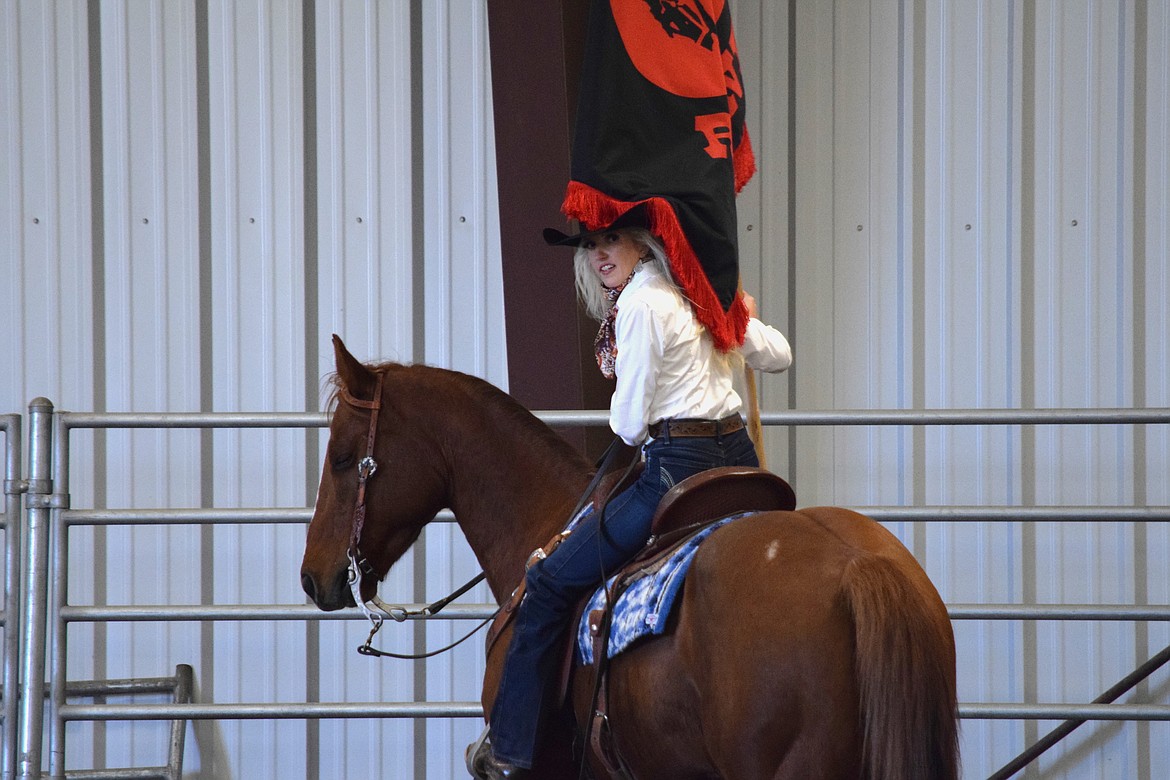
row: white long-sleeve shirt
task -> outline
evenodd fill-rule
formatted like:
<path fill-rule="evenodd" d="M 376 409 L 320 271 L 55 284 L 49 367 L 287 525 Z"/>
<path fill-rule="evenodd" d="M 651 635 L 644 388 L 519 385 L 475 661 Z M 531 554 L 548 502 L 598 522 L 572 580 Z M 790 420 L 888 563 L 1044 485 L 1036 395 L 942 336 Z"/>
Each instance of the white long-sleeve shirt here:
<path fill-rule="evenodd" d="M 647 438 L 649 424 L 668 418 L 719 419 L 741 411 L 743 403 L 734 386 L 734 372 L 737 362 L 728 354 L 717 351 L 709 334 L 696 318 L 675 284 L 651 264 L 642 263 L 616 301 L 615 336 L 617 351 L 615 368 L 616 388 L 610 404 L 610 426 L 628 445 L 638 445 Z M 792 364 L 791 348 L 782 333 L 752 317 L 739 353 L 750 368 L 771 372 L 783 371 Z"/>

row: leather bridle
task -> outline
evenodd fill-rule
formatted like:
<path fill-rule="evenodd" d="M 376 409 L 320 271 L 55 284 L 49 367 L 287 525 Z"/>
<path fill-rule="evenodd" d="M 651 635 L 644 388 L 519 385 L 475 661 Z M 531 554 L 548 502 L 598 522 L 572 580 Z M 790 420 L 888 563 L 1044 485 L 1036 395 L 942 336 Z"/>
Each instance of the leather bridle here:
<path fill-rule="evenodd" d="M 352 521 L 351 539 L 347 553 L 349 561 L 349 581 L 352 588 L 355 584 L 360 592 L 361 576 L 376 574 L 372 564 L 361 554 L 359 546 L 366 515 L 366 486 L 369 479 L 377 471 L 378 465 L 373 456 L 380 409 L 384 374 L 378 372 L 373 401 L 367 401 L 353 397 L 344 386 L 340 394 L 343 401 L 354 407 L 371 410 L 368 430 L 366 455 L 358 462 L 358 491 Z M 355 597 L 355 601 L 361 602 L 360 598 Z"/>
<path fill-rule="evenodd" d="M 371 402 L 356 398 L 342 385 L 340 396 L 343 401 L 353 407 L 370 410 L 370 418 L 365 456 L 358 462 L 358 490 L 353 515 L 350 542 L 347 552 L 348 564 L 348 584 L 355 603 L 373 625 L 364 644 L 358 647 L 358 652 L 365 655 L 406 659 L 419 659 L 429 657 L 453 648 L 485 626 L 494 618 L 494 614 L 461 639 L 447 646 L 428 653 L 412 654 L 398 654 L 378 650 L 372 647 L 372 640 L 383 624 L 385 616 L 402 623 L 410 617 L 429 617 L 434 615 L 449 603 L 473 587 L 486 577 L 482 572 L 450 595 L 419 610 L 408 610 L 400 606 L 391 606 L 381 599 L 376 588 L 372 597 L 366 601 L 361 594 L 363 576 L 374 576 L 380 581 L 382 577 L 373 565 L 360 551 L 360 543 L 366 517 L 366 489 L 368 480 L 378 471 L 378 464 L 373 456 L 382 396 L 384 373 L 378 372 L 374 395 Z"/>
<path fill-rule="evenodd" d="M 347 550 L 348 566 L 348 584 L 355 603 L 372 624 L 372 629 L 366 643 L 367 647 L 374 635 L 382 626 L 386 615 L 400 622 L 406 620 L 406 611 L 389 605 L 382 601 L 375 587 L 375 594 L 367 601 L 361 594 L 363 576 L 374 576 L 381 579 L 373 565 L 360 551 L 360 542 L 366 516 L 366 489 L 368 480 L 378 471 L 378 464 L 373 456 L 381 402 L 384 373 L 378 372 L 374 395 L 371 401 L 355 398 L 343 385 L 340 394 L 342 400 L 353 407 L 370 410 L 370 420 L 368 429 L 366 455 L 358 462 L 358 490 L 353 515 L 350 542 Z M 373 604 L 380 613 L 371 609 L 369 604 Z"/>

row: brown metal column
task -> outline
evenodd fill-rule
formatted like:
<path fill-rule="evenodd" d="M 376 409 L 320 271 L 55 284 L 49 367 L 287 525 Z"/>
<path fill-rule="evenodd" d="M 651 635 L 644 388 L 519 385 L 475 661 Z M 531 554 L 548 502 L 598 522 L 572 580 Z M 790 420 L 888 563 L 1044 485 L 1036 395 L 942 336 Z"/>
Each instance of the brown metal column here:
<path fill-rule="evenodd" d="M 488 13 L 496 140 L 505 314 L 510 393 L 530 409 L 607 408 L 610 390 L 597 371 L 592 354 L 592 335 L 596 326 L 580 313 L 575 298 L 570 249 L 546 247 L 540 234 L 544 227 L 564 228 L 566 222 L 559 209 L 569 177 L 572 130 L 588 0 L 488 0 Z M 593 455 L 612 437 L 608 431 L 561 431 L 575 445 Z"/>

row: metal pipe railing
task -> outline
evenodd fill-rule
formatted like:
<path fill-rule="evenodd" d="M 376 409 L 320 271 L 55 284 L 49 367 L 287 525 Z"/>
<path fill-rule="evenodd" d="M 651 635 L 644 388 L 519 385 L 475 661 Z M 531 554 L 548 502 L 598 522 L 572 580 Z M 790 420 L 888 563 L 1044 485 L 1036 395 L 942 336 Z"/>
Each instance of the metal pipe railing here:
<path fill-rule="evenodd" d="M 979 409 L 917 410 L 823 410 L 764 412 L 759 415 L 764 426 L 930 426 L 1112 424 L 1164 424 L 1170 422 L 1170 407 L 1140 409 L 1120 408 Z M 556 410 L 535 413 L 540 419 L 553 426 L 608 425 L 608 411 L 564 411 Z"/>
<path fill-rule="evenodd" d="M 67 696 L 77 698 L 104 698 L 110 696 L 132 696 L 156 693 L 170 694 L 176 707 L 192 703 L 194 687 L 193 668 L 186 664 L 178 664 L 173 677 L 140 678 L 112 680 L 72 681 L 67 686 Z M 167 765 L 158 767 L 80 770 L 70 770 L 65 773 L 67 780 L 183 780 L 182 767 L 186 735 L 187 718 L 172 718 L 171 723 Z"/>
<path fill-rule="evenodd" d="M 21 678 L 24 684 L 24 694 L 20 704 L 19 773 L 20 780 L 38 780 L 41 774 L 41 755 L 44 724 L 44 682 L 48 618 L 48 555 L 51 512 L 53 505 L 52 463 L 53 405 L 45 398 L 36 398 L 29 405 L 29 434 L 26 543 L 27 553 L 25 572 L 25 610 L 22 620 Z"/>
<path fill-rule="evenodd" d="M 365 622 L 366 618 L 359 612 L 322 612 L 312 605 L 130 605 L 108 606 L 67 606 L 60 611 L 63 623 L 191 621 L 346 621 Z M 948 604 L 948 615 L 953 620 L 1129 621 L 1170 621 L 1170 605 L 1026 604 L 1010 603 Z M 484 620 L 492 616 L 498 607 L 494 604 L 456 603 L 444 607 L 441 616 L 425 617 L 410 615 L 407 620 Z M 410 611 L 421 611 L 427 604 L 413 603 L 388 605 Z"/>
<path fill-rule="evenodd" d="M 69 509 L 69 432 L 74 429 L 213 428 L 307 428 L 328 426 L 327 413 L 267 413 L 53 414 L 52 403 L 38 398 L 30 407 L 34 443 L 29 446 L 28 554 L 25 579 L 28 590 L 23 667 L 29 686 L 20 722 L 21 778 L 39 778 L 41 726 L 28 700 L 38 700 L 33 689 L 43 684 L 47 623 L 47 577 L 52 574 L 54 601 L 50 707 L 55 716 L 51 744 L 53 777 L 63 774 L 65 722 L 76 720 L 482 717 L 479 703 L 374 703 L 106 705 L 70 705 L 65 701 L 67 626 L 73 622 L 201 620 L 332 620 L 361 619 L 359 615 L 322 613 L 307 605 L 169 605 L 118 607 L 75 607 L 67 604 L 68 529 L 74 526 L 307 523 L 312 511 L 306 508 L 244 509 Z M 1170 424 L 1170 408 L 1153 409 L 909 410 L 795 411 L 762 414 L 762 423 L 771 426 L 923 426 L 1121 424 Z M 858 511 L 885 522 L 1170 522 L 1170 507 L 947 507 L 857 507 Z M 1170 606 L 958 604 L 949 607 L 952 620 L 1170 620 Z M 1170 708 L 1153 705 L 970 704 L 960 707 L 961 718 L 1048 719 L 1068 717 L 1114 720 L 1170 720 Z M 609 421 L 606 411 L 543 411 L 535 415 L 552 426 L 603 426 Z M 493 606 L 467 604 L 450 606 L 439 619 L 483 619 Z M 437 519 L 452 522 L 448 511 Z"/>
<path fill-rule="evenodd" d="M 71 721 L 92 720 L 170 720 L 174 719 L 207 720 L 372 718 L 483 717 L 480 702 L 450 702 L 382 703 L 353 703 L 261 704 L 255 703 L 170 705 L 166 704 L 98 705 L 69 705 L 61 711 L 64 718 Z M 1095 720 L 1170 720 L 1170 705 L 1131 704 L 1127 705 L 1083 704 L 968 704 L 959 706 L 959 717 L 967 719 L 1056 720 L 1073 717 Z"/>
<path fill-rule="evenodd" d="M 403 703 L 370 702 L 366 703 L 260 703 L 163 705 L 153 704 L 101 705 L 68 705 L 61 709 L 60 717 L 71 721 L 92 720 L 166 720 L 179 719 L 200 720 L 335 719 L 467 717 L 483 717 L 482 705 L 478 702 L 425 702 Z"/>
<path fill-rule="evenodd" d="M 1083 717 L 1069 716 L 1070 718 L 1018 755 L 1011 761 L 992 775 L 988 780 L 1006 780 L 1025 767 L 1062 739 L 1070 734 L 1087 720 Z M 1092 705 L 1112 703 L 1170 661 L 1170 647 L 1167 647 L 1149 659 L 1094 700 Z"/>
<path fill-rule="evenodd" d="M 0 683 L 3 687 L 3 750 L 0 756 L 0 776 L 5 780 L 15 779 L 18 758 L 20 667 L 22 588 L 21 536 L 22 522 L 22 497 L 28 486 L 22 478 L 21 461 L 23 451 L 22 434 L 22 417 L 17 414 L 0 415 L 0 430 L 4 435 L 4 503 L 2 524 L 5 536 L 4 581 L 5 593 L 0 621 L 4 628 L 3 668 Z"/>
<path fill-rule="evenodd" d="M 1099 523 L 1134 522 L 1170 522 L 1170 506 L 1118 506 L 1114 507 L 1032 506 L 975 506 L 943 505 L 939 506 L 856 506 L 854 510 L 881 522 L 948 522 L 971 523 L 1002 522 L 1058 523 L 1079 522 Z M 307 524 L 312 515 L 312 508 L 234 509 L 160 509 L 66 510 L 61 513 L 61 522 L 68 526 L 152 525 L 257 524 Z M 435 522 L 454 523 L 454 516 L 448 509 L 436 515 Z"/>

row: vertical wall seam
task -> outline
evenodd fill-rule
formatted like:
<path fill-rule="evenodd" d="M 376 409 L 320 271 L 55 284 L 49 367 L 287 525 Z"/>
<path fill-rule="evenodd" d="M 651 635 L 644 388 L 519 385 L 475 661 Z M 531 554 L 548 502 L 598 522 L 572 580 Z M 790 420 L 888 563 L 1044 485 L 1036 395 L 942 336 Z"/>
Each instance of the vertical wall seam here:
<path fill-rule="evenodd" d="M 92 394 L 94 410 L 100 412 L 107 411 L 108 395 L 105 383 L 107 355 L 105 220 L 105 201 L 103 195 L 105 183 L 103 105 L 102 33 L 100 0 L 90 0 L 87 6 L 87 43 L 90 192 L 92 308 Z M 107 529 L 96 527 L 91 530 L 93 550 L 92 584 L 94 603 L 105 604 L 107 589 L 105 562 L 108 556 Z M 99 507 L 108 505 L 107 458 L 93 458 L 93 505 Z M 108 627 L 102 624 L 92 626 L 94 649 L 94 678 L 102 676 L 107 664 Z M 106 452 L 108 436 L 105 430 L 96 430 L 92 433 L 94 452 Z M 93 725 L 94 746 L 104 742 L 105 725 Z"/>
<path fill-rule="evenodd" d="M 1146 383 L 1147 311 L 1146 303 L 1147 265 L 1146 226 L 1147 213 L 1146 190 L 1146 159 L 1148 80 L 1148 0 L 1134 0 L 1132 27 L 1123 28 L 1124 34 L 1133 29 L 1132 53 L 1132 132 L 1131 155 L 1132 164 L 1131 219 L 1128 224 L 1132 257 L 1131 291 L 1132 323 L 1132 407 L 1144 408 L 1147 403 Z M 1133 533 L 1133 558 L 1134 562 L 1133 599 L 1135 604 L 1144 605 L 1150 602 L 1148 527 L 1143 523 L 1135 523 Z M 1148 503 L 1147 430 L 1146 426 L 1133 426 L 1133 504 L 1143 506 Z M 1151 754 L 1151 724 L 1142 720 L 1136 724 L 1136 774 L 1139 780 L 1152 780 Z M 1135 663 L 1141 664 L 1150 651 L 1149 623 L 1140 622 L 1135 625 Z M 1150 687 L 1147 681 L 1138 685 L 1137 694 L 1142 701 L 1149 700 Z M 1130 46 L 1120 45 L 1122 58 Z M 1123 162 L 1120 176 L 1125 174 Z"/>
<path fill-rule="evenodd" d="M 1020 229 L 1020 392 L 1021 408 L 1035 408 L 1035 186 L 1036 166 L 1034 142 L 1036 131 L 1036 25 L 1034 4 L 1025 1 L 1022 13 L 1021 48 Z M 1037 567 L 1036 528 L 1032 522 L 1021 525 L 1021 583 L 1023 604 L 1035 604 L 1037 596 Z M 1021 505 L 1034 506 L 1036 499 L 1036 430 L 1034 426 L 1022 426 L 1020 442 L 1021 482 Z M 1028 621 L 1022 627 L 1022 654 L 1023 700 L 1029 704 L 1037 701 L 1037 659 L 1038 637 L 1036 622 Z M 1025 745 L 1034 743 L 1040 734 L 1036 721 L 1027 721 L 1022 724 Z M 1026 776 L 1036 777 L 1034 766 Z"/>
<path fill-rule="evenodd" d="M 199 409 L 206 412 L 214 409 L 213 358 L 213 311 L 211 210 L 210 71 L 209 0 L 195 0 L 195 23 L 196 167 L 199 340 Z M 200 529 L 200 604 L 214 604 L 215 544 L 214 526 L 204 524 Z M 199 676 L 196 681 L 196 691 L 215 691 L 215 622 L 207 621 L 200 625 Z M 214 507 L 214 431 L 204 429 L 200 433 L 200 507 Z M 217 725 L 209 720 L 192 724 L 200 745 L 218 745 Z M 201 764 L 201 776 L 213 777 L 218 768 L 216 751 L 209 750 Z"/>
<path fill-rule="evenodd" d="M 907 233 L 906 229 L 907 207 L 906 143 L 907 137 L 907 35 L 906 0 L 899 0 L 897 16 L 897 82 L 896 93 L 897 105 L 895 166 L 896 176 L 896 215 L 895 244 L 896 286 L 895 319 L 897 332 L 895 337 L 896 381 L 897 408 L 907 408 L 907 321 L 908 315 L 905 288 L 907 269 Z M 896 443 L 897 459 L 897 473 L 903 475 L 913 473 L 908 459 L 913 454 L 907 452 L 907 431 L 900 429 Z M 904 504 L 908 498 L 906 481 L 900 478 L 897 490 L 897 502 Z"/>
<path fill-rule="evenodd" d="M 1005 309 L 1008 313 L 1004 343 L 1006 367 L 1004 397 L 1007 404 L 1020 403 L 1015 368 L 1018 351 L 1014 339 L 1018 338 L 1016 313 L 1020 310 L 1015 298 L 1018 293 L 1015 277 L 1019 261 L 1014 250 L 1018 221 L 1016 217 L 1018 180 L 1015 162 L 1019 140 L 1016 135 L 1017 99 L 1015 83 L 1017 68 L 1016 46 L 1018 31 L 1015 22 L 1017 9 L 1015 0 L 1010 0 L 1008 7 L 1008 55 L 1006 85 L 1007 94 L 1005 168 L 1004 188 L 1006 193 L 1004 215 L 1006 228 L 1004 232 L 1004 255 L 1007 265 L 1005 272 Z M 1006 436 L 1007 464 L 1009 477 L 1005 499 L 1010 504 L 1017 500 L 1014 475 L 1018 466 L 1014 434 Z"/>
<path fill-rule="evenodd" d="M 1004 156 L 1006 162 L 1003 183 L 1005 198 L 1003 217 L 1005 224 L 1003 249 L 1005 261 L 1003 306 L 1006 313 L 1003 345 L 1005 354 L 1003 397 L 1007 405 L 1018 405 L 1020 401 L 1018 386 L 1020 378 L 1016 368 L 1019 351 L 1015 340 L 1019 338 L 1020 307 L 1017 298 L 1019 291 L 1016 277 L 1020 262 L 1016 249 L 1016 238 L 1019 222 L 1016 211 L 1018 207 L 1017 152 L 1021 143 L 1015 129 L 1018 116 L 1016 78 L 1020 66 L 1017 50 L 1019 32 L 1016 22 L 1018 9 L 1015 0 L 1008 3 L 1007 43 L 1005 141 Z M 1003 501 L 1009 505 L 1017 503 L 1020 499 L 1017 487 L 1021 467 L 1018 434 L 1014 429 L 1006 432 L 1004 439 L 1006 483 Z M 1019 580 L 1016 566 L 1020 553 L 1013 541 L 1014 535 L 1000 537 L 1007 546 L 1007 593 L 1018 599 Z"/>
<path fill-rule="evenodd" d="M 425 129 L 423 35 L 423 0 L 411 0 L 409 11 L 410 125 L 409 139 L 410 149 L 412 324 L 412 360 L 417 363 L 426 360 L 426 278 L 425 267 L 426 253 L 425 230 L 426 226 L 425 193 Z M 415 732 L 413 764 L 416 780 L 425 780 L 427 760 L 426 722 L 415 721 Z M 426 577 L 426 534 L 413 548 L 414 587 L 416 596 L 425 595 Z M 422 664 L 416 664 L 414 670 L 414 700 L 426 700 L 426 670 Z M 424 652 L 426 633 L 420 623 L 414 630 L 415 652 Z"/>
<path fill-rule="evenodd" d="M 104 179 L 102 104 L 102 84 L 100 0 L 89 0 L 87 11 L 88 40 L 89 136 L 91 243 L 92 302 L 94 322 L 91 347 L 93 364 L 93 401 L 95 411 L 105 411 L 107 402 L 105 387 L 101 379 L 104 375 L 106 359 L 106 331 L 104 290 L 105 276 L 104 227 L 105 220 L 103 191 Z M 95 470 L 102 468 L 102 464 L 95 464 Z M 95 484 L 102 484 L 102 480 L 95 480 Z"/>
<path fill-rule="evenodd" d="M 305 371 L 304 401 L 306 410 L 317 410 L 321 404 L 319 377 L 322 373 L 319 357 L 319 337 L 320 325 L 318 227 L 317 78 L 316 0 L 305 0 L 301 12 L 302 90 L 302 178 L 304 298 L 304 349 Z M 320 701 L 320 622 L 308 620 L 305 625 L 305 681 L 306 701 Z M 305 484 L 307 504 L 313 506 L 321 459 L 319 430 L 309 428 L 306 432 Z M 320 720 L 307 721 L 305 728 L 305 763 L 306 777 L 320 777 Z"/>
<path fill-rule="evenodd" d="M 923 315 L 926 310 L 926 170 L 926 0 L 913 0 L 911 57 L 912 61 L 911 169 L 911 220 L 910 271 L 912 280 L 911 312 L 920 314 L 911 324 L 911 404 L 913 409 L 924 409 L 926 405 L 926 329 Z M 912 464 L 927 464 L 927 432 L 923 426 L 916 426 L 912 433 Z M 914 467 L 913 472 L 912 503 L 919 506 L 926 503 L 926 474 L 924 468 Z M 926 531 L 924 523 L 915 524 L 913 533 L 915 557 L 926 563 Z"/>
<path fill-rule="evenodd" d="M 411 86 L 410 95 L 411 202 L 412 292 L 412 315 L 413 323 L 412 360 L 417 363 L 425 360 L 426 329 L 425 306 L 425 253 L 424 132 L 425 110 L 423 98 L 423 61 L 422 0 L 411 0 L 409 25 Z"/>
<path fill-rule="evenodd" d="M 788 20 L 787 57 L 788 61 L 786 178 L 787 196 L 787 313 L 786 331 L 794 343 L 798 343 L 796 308 L 797 304 L 799 279 L 797 268 L 797 116 L 796 98 L 797 94 L 797 0 L 788 0 Z M 789 473 L 794 474 L 798 473 L 797 436 L 791 430 L 787 438 Z M 794 373 L 800 370 L 798 364 L 791 369 L 787 387 L 787 409 L 797 409 L 797 384 Z"/>

